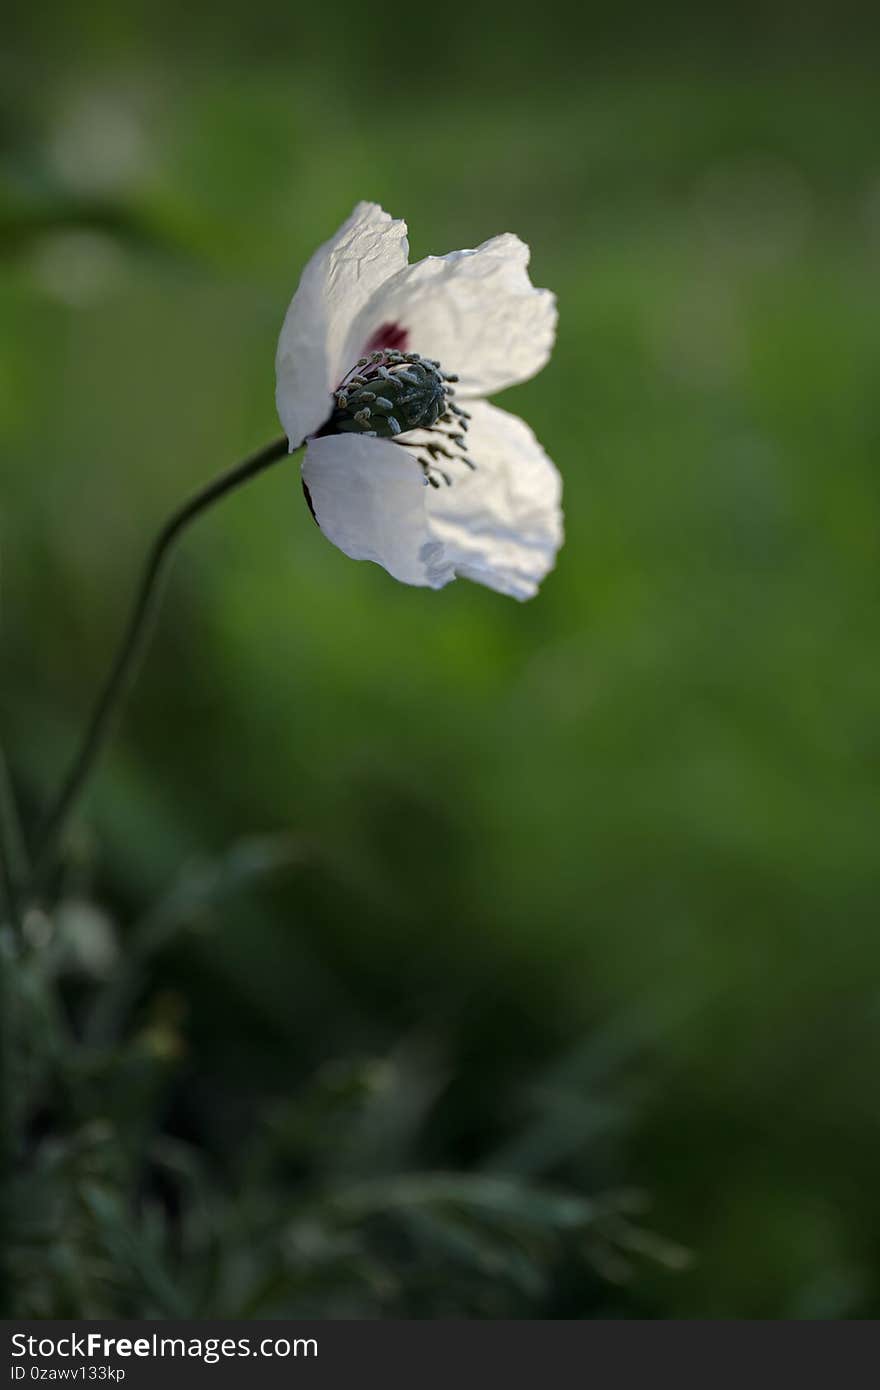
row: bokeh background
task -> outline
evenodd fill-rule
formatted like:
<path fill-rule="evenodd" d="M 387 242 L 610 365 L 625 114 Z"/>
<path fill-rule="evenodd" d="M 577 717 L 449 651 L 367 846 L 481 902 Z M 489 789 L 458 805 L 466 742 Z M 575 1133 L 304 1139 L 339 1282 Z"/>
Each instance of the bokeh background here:
<path fill-rule="evenodd" d="M 70 753 L 113 649 L 149 536 L 185 493 L 278 433 L 272 394 L 276 334 L 305 259 L 363 197 L 409 219 L 413 258 L 516 230 L 533 246 L 532 277 L 560 297 L 559 346 L 547 371 L 502 402 L 528 418 L 566 478 L 567 545 L 538 598 L 524 607 L 463 582 L 439 594 L 405 588 L 327 545 L 303 506 L 295 465 L 275 469 L 200 522 L 177 559 L 148 663 L 70 839 L 55 899 L 28 913 L 13 1010 L 14 1233 L 6 1306 L 38 1314 L 853 1318 L 880 1314 L 880 1050 L 878 529 L 880 184 L 876 34 L 857 9 L 537 6 L 230 5 L 44 0 L 7 13 L 0 62 L 0 695 L 4 749 L 30 834 Z"/>

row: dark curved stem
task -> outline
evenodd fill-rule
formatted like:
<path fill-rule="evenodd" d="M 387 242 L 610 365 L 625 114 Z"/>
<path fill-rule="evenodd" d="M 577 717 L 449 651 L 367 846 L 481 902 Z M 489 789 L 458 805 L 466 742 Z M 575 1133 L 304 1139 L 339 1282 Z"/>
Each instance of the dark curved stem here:
<path fill-rule="evenodd" d="M 161 584 L 174 544 L 191 522 L 216 502 L 289 454 L 287 439 L 281 437 L 225 472 L 190 498 L 172 514 L 159 532 L 149 552 L 134 604 L 116 657 L 99 695 L 81 743 L 44 825 L 36 855 L 38 874 L 50 865 L 69 818 L 95 764 L 111 734 L 122 703 L 132 684 L 145 649 L 161 595 Z"/>

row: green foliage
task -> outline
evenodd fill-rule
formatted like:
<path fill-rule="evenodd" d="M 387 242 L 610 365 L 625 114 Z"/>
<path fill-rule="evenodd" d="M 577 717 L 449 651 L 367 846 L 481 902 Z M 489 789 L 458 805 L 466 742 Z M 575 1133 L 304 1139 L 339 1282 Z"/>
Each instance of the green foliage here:
<path fill-rule="evenodd" d="M 548 1306 L 564 1271 L 592 1304 L 603 1281 L 626 1282 L 635 1258 L 682 1268 L 686 1254 L 642 1227 L 643 1199 L 625 1190 L 592 1198 L 525 1174 L 408 1170 L 437 1087 L 426 1059 L 406 1056 L 324 1063 L 307 1082 L 255 1107 L 244 1139 L 225 1163 L 168 1130 L 169 1099 L 185 1075 L 186 1037 L 178 1000 L 147 994 L 136 1027 L 130 1027 L 129 1007 L 151 975 L 152 957 L 212 905 L 288 860 L 273 840 L 244 844 L 215 864 L 199 866 L 143 923 L 123 955 L 111 920 L 85 900 L 63 899 L 52 919 L 32 910 L 23 922 L 27 944 L 14 954 L 10 1055 L 16 1074 L 4 1263 L 10 1293 L 6 1316 L 53 1317 L 511 1316 Z"/>

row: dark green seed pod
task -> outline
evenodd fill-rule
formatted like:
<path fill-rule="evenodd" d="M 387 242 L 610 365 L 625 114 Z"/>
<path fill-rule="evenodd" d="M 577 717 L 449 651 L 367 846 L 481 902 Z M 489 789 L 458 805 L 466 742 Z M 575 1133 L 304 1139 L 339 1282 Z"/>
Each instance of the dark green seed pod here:
<path fill-rule="evenodd" d="M 417 429 L 430 429 L 446 411 L 448 389 L 440 367 L 422 359 L 388 366 L 375 355 L 373 361 L 340 390 L 330 426 L 330 432 L 370 432 L 384 438 L 393 438 L 398 434 Z"/>

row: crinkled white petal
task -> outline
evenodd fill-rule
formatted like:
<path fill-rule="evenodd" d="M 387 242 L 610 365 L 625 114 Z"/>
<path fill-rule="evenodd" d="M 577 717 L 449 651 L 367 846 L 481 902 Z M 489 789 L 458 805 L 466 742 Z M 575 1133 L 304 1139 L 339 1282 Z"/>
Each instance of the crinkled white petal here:
<path fill-rule="evenodd" d="M 442 257 L 430 257 L 401 270 L 378 287 L 353 321 L 345 355 L 355 360 L 380 326 L 392 323 L 408 330 L 408 349 L 439 360 L 446 371 L 457 373 L 460 379 L 459 394 L 465 397 L 485 396 L 534 376 L 548 361 L 555 338 L 557 314 L 555 297 L 550 290 L 533 288 L 527 270 L 530 254 L 528 246 L 512 233 L 494 237 L 476 249 L 458 251 Z"/>
<path fill-rule="evenodd" d="M 453 563 L 457 574 L 519 599 L 533 597 L 542 579 L 554 566 L 556 554 L 564 539 L 561 505 L 562 478 L 528 425 L 516 415 L 482 401 L 469 403 L 471 418 L 466 447 L 477 468 L 472 472 L 462 465 L 440 462 L 453 474 L 453 486 L 432 490 L 428 500 L 431 535 L 443 544 L 444 555 Z"/>
<path fill-rule="evenodd" d="M 383 282 L 407 265 L 408 247 L 405 222 L 393 219 L 376 204 L 361 202 L 332 238 L 315 252 L 304 270 L 299 285 L 287 311 L 279 340 L 276 358 L 276 404 L 283 427 L 294 449 L 327 419 L 332 408 L 331 393 L 351 363 L 342 361 L 352 322 Z"/>
<path fill-rule="evenodd" d="M 416 459 L 408 451 L 388 441 L 351 433 L 315 438 L 309 442 L 302 471 L 316 520 L 327 538 L 353 559 L 372 560 L 385 568 L 395 579 L 408 584 L 439 588 L 455 577 L 454 567 L 442 558 L 443 546 L 431 536 L 425 496 L 430 490 Z"/>
<path fill-rule="evenodd" d="M 425 485 L 412 443 L 406 447 L 354 433 L 311 440 L 302 469 L 318 524 L 330 540 L 352 558 L 373 560 L 404 583 L 439 588 L 460 575 L 519 599 L 531 598 L 552 566 L 563 538 L 560 475 L 527 425 L 517 417 L 482 402 L 474 402 L 468 448 L 478 468 L 472 472 L 463 464 L 442 461 L 454 481 L 437 489 Z"/>

